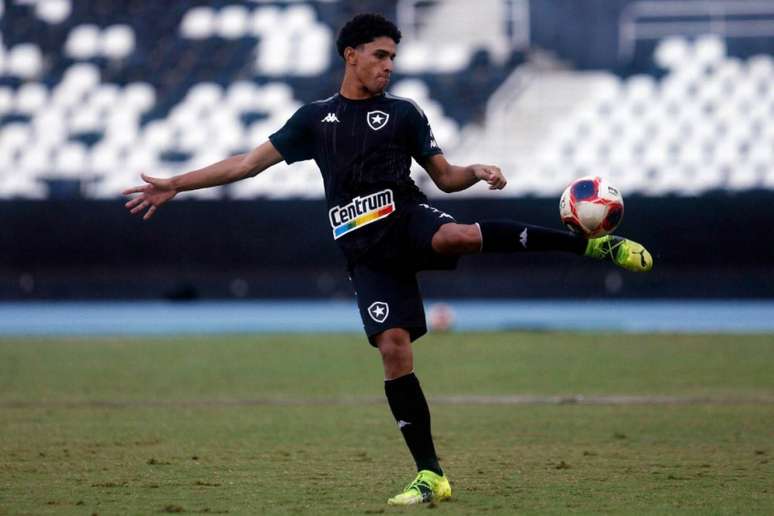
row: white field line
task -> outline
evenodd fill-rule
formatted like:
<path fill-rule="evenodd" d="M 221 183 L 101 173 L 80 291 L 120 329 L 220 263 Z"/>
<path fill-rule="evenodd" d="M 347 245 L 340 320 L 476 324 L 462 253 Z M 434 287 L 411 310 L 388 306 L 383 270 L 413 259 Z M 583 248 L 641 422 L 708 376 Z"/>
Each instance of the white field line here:
<path fill-rule="evenodd" d="M 460 395 L 456 396 L 436 396 L 428 398 L 431 405 L 501 405 L 524 406 L 547 405 L 622 406 L 653 405 L 763 405 L 774 404 L 774 395 L 748 396 L 669 396 L 647 395 L 569 395 L 565 396 L 513 395 Z M 291 398 L 273 397 L 249 399 L 150 400 L 43 400 L 21 401 L 0 401 L 0 408 L 6 409 L 21 408 L 112 408 L 195 407 L 294 406 L 336 406 L 381 404 L 386 402 L 383 397 L 362 397 L 323 398 Z"/>

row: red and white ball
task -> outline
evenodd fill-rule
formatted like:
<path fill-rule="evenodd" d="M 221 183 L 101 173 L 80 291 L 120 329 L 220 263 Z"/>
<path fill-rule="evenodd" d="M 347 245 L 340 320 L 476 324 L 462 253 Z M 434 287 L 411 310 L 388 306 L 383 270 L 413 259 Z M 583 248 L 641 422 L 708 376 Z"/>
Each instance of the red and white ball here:
<path fill-rule="evenodd" d="M 571 230 L 588 238 L 596 238 L 613 232 L 618 226 L 623 218 L 624 208 L 623 199 L 619 190 L 600 177 L 590 176 L 574 180 L 564 191 L 561 197 L 559 206 L 560 216 L 563 224 Z"/>

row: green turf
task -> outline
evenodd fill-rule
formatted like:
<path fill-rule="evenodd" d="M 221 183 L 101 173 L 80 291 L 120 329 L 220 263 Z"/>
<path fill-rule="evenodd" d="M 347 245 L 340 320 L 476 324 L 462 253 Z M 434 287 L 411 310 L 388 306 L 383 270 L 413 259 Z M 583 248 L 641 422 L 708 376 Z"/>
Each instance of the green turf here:
<path fill-rule="evenodd" d="M 145 514 L 177 511 L 240 514 L 346 514 L 401 513 L 426 509 L 392 509 L 383 502 L 412 478 L 412 465 L 382 397 L 381 368 L 376 353 L 357 335 L 149 339 L 1 340 L 0 352 L 0 514 Z M 774 404 L 765 401 L 774 398 L 774 339 L 770 336 L 653 336 L 502 333 L 430 336 L 416 346 L 416 367 L 431 403 L 437 446 L 454 488 L 454 498 L 433 508 L 451 514 L 491 513 L 774 514 Z M 485 405 L 438 403 L 451 395 L 649 395 L 708 398 L 708 403 L 680 405 Z"/>

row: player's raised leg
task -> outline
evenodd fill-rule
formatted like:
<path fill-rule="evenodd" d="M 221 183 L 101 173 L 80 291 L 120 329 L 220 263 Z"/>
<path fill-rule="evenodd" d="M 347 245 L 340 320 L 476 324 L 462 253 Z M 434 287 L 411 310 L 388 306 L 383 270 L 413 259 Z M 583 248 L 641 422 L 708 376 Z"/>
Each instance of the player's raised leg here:
<path fill-rule="evenodd" d="M 385 392 L 390 408 L 417 466 L 418 475 L 403 491 L 387 501 L 392 505 L 411 505 L 436 500 L 442 500 L 451 497 L 451 487 L 440 466 L 431 435 L 431 424 L 429 408 L 418 380 L 413 370 L 413 353 L 409 332 L 399 328 L 391 328 L 377 335 L 373 339 L 381 354 L 385 373 Z"/>
<path fill-rule="evenodd" d="M 588 240 L 571 232 L 558 230 L 511 221 L 485 221 L 475 224 L 464 224 L 448 223 L 440 227 L 433 237 L 432 242 L 433 249 L 440 254 L 449 255 L 501 252 L 544 252 L 551 251 L 568 252 L 602 260 L 608 260 L 627 270 L 637 272 L 646 272 L 652 270 L 653 262 L 651 255 L 641 244 L 621 237 L 609 235 Z"/>

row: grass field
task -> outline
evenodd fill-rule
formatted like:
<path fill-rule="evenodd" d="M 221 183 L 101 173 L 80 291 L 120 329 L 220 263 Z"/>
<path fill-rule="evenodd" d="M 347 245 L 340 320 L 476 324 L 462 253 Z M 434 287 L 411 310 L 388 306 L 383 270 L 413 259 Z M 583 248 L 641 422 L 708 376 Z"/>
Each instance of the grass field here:
<path fill-rule="evenodd" d="M 426 511 L 428 506 L 406 509 L 389 508 L 384 501 L 413 477 L 413 466 L 384 400 L 378 356 L 358 335 L 250 336 L 210 338 L 0 340 L 0 514 L 146 514 L 170 512 L 249 514 L 388 514 Z M 535 333 L 430 335 L 416 346 L 416 369 L 431 404 L 437 447 L 454 489 L 453 500 L 428 507 L 440 514 L 601 514 L 774 514 L 774 338 L 770 336 L 637 336 Z"/>

